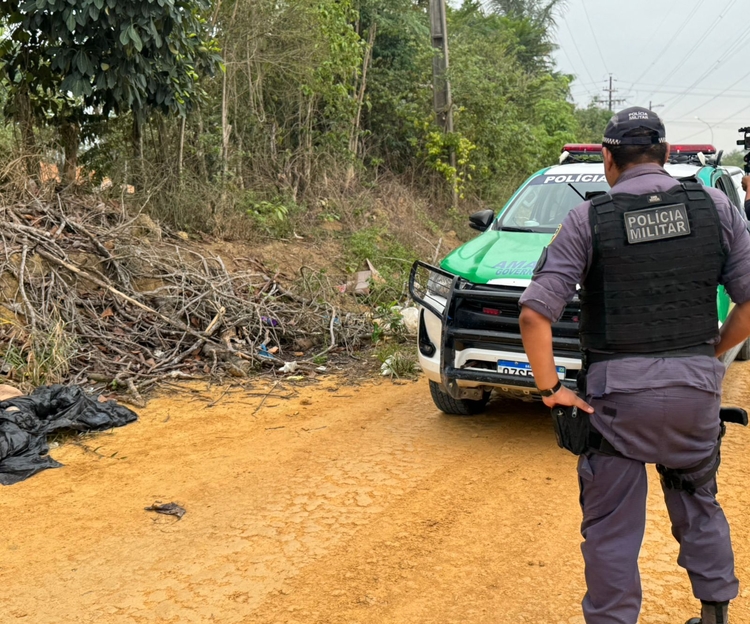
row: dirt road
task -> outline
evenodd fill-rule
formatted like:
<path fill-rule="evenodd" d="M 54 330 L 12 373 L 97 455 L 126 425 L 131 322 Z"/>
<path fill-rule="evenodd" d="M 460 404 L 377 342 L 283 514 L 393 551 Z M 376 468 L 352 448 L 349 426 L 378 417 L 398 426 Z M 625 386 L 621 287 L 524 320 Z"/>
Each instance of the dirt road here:
<path fill-rule="evenodd" d="M 153 399 L 138 423 L 112 433 L 85 439 L 87 449 L 67 443 L 52 452 L 65 466 L 0 491 L 3 536 L 0 547 L 0 622 L 97 623 L 410 624 L 488 623 L 582 624 L 579 605 L 583 590 L 575 459 L 556 447 L 549 420 L 541 406 L 496 401 L 487 415 L 475 418 L 446 417 L 433 409 L 424 380 L 400 386 L 386 382 L 350 387 L 327 384 L 302 390 L 295 399 L 268 398 L 254 414 L 263 397 L 228 393 L 212 408 L 198 393 Z M 642 556 L 643 583 L 646 591 L 642 623 L 680 624 L 697 612 L 684 573 L 675 563 L 677 549 L 671 537 L 653 470 L 649 525 Z M 738 567 L 745 582 L 750 574 L 750 527 L 742 525 L 750 505 L 750 432 L 734 427 L 727 438 L 720 480 L 721 500 L 733 525 Z M 727 402 L 750 406 L 750 364 L 734 364 L 726 381 Z M 181 503 L 188 511 L 182 520 L 143 511 L 155 501 Z M 750 603 L 746 590 L 734 606 L 735 622 L 750 622 Z"/>

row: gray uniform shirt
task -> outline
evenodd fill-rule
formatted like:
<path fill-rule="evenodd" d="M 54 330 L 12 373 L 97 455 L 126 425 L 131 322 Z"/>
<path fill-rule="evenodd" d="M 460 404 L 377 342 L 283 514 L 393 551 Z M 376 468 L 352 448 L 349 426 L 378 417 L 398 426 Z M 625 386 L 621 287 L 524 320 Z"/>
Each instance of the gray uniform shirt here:
<path fill-rule="evenodd" d="M 566 305 L 573 297 L 579 284 L 583 283 L 592 261 L 593 249 L 589 215 L 590 202 L 584 202 L 567 215 L 558 234 L 548 248 L 546 263 L 536 273 L 520 300 L 520 304 L 527 306 L 554 322 L 560 318 Z M 645 389 L 687 386 L 719 394 L 725 368 L 718 359 L 705 356 L 682 358 L 650 358 L 636 357 L 597 363 L 591 366 L 588 377 L 588 394 L 593 397 L 600 397 L 612 393 L 634 393 Z M 734 303 L 741 303 L 750 300 L 750 239 L 744 217 L 722 192 L 716 189 L 706 188 L 717 208 L 720 218 L 724 243 L 730 252 L 720 279 Z M 679 184 L 660 166 L 652 164 L 634 166 L 625 172 L 611 190 L 610 194 L 625 193 L 637 195 L 668 190 Z"/>

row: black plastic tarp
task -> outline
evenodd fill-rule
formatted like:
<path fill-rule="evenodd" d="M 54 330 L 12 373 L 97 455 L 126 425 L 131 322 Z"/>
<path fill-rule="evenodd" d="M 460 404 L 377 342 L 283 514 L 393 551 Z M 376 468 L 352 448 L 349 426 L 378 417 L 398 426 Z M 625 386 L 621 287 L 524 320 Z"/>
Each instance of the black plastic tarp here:
<path fill-rule="evenodd" d="M 52 385 L 37 388 L 32 394 L 0 402 L 0 484 L 9 485 L 22 481 L 42 470 L 58 467 L 62 465 L 48 455 L 47 435 L 57 431 L 68 430 L 81 432 L 106 430 L 115 427 L 120 427 L 137 420 L 137 414 L 113 401 L 99 402 L 96 397 L 85 393 L 79 386 Z"/>

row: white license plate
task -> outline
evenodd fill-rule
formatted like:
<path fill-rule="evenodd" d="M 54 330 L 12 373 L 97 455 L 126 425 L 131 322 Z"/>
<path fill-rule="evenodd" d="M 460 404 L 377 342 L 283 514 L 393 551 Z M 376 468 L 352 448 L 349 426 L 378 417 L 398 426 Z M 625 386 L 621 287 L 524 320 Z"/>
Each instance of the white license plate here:
<path fill-rule="evenodd" d="M 498 360 L 498 372 L 504 374 L 522 377 L 527 377 L 532 378 L 533 376 L 530 364 L 526 362 Z M 561 366 L 556 367 L 558 376 L 561 380 L 565 378 L 566 368 Z"/>

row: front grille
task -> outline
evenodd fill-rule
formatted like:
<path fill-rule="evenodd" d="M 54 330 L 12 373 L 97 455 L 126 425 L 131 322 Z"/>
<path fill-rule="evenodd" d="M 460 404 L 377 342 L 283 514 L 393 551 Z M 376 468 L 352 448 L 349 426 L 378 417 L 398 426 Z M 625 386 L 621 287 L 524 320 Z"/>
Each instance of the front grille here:
<path fill-rule="evenodd" d="M 409 291 L 413 299 L 441 320 L 443 330 L 440 356 L 440 372 L 443 385 L 451 397 L 460 398 L 462 393 L 456 382 L 463 380 L 494 386 L 523 387 L 533 391 L 534 381 L 532 377 L 522 377 L 499 372 L 491 362 L 471 360 L 462 368 L 455 368 L 456 351 L 473 348 L 522 354 L 523 348 L 519 326 L 519 311 L 518 302 L 525 289 L 518 287 L 473 284 L 439 269 L 416 261 L 412 267 L 409 282 Z M 553 350 L 556 357 L 580 358 L 580 348 L 578 334 L 579 303 L 577 297 L 565 310 L 559 322 L 553 324 Z M 423 282 L 429 285 L 429 278 L 421 281 L 417 278 L 420 271 L 435 274 L 451 285 L 447 292 L 445 307 L 437 308 L 418 285 Z M 563 384 L 571 389 L 575 388 L 575 369 L 567 371 Z M 427 332 L 424 327 L 420 327 L 420 335 Z M 422 344 L 420 340 L 420 349 L 433 345 Z"/>
<path fill-rule="evenodd" d="M 523 352 L 519 324 L 520 309 L 518 302 L 525 289 L 521 287 L 478 285 L 464 282 L 453 292 L 452 307 L 452 315 L 448 321 L 449 329 L 453 330 L 457 341 L 456 348 L 475 347 L 497 348 L 499 343 L 505 345 L 509 351 Z M 561 319 L 552 325 L 553 347 L 557 355 L 577 357 L 579 353 L 578 338 L 580 305 L 577 297 L 565 309 Z"/>

